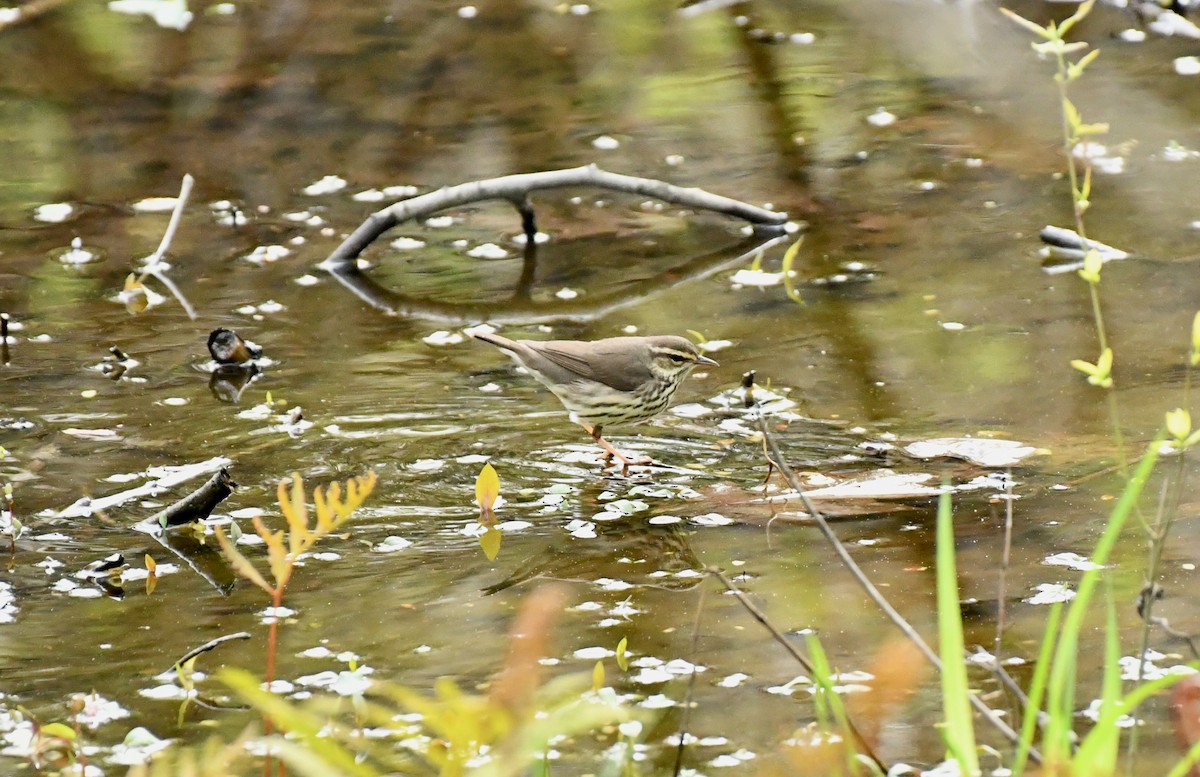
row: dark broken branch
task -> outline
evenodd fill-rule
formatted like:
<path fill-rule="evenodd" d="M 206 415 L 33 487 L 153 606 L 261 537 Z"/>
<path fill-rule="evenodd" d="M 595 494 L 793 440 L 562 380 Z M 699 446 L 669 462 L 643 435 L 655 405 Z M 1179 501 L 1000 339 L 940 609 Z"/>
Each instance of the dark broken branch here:
<path fill-rule="evenodd" d="M 753 224 L 782 229 L 788 214 L 768 210 L 696 188 L 681 188 L 661 181 L 607 172 L 593 165 L 575 168 L 513 175 L 464 183 L 400 201 L 370 215 L 319 267 L 331 273 L 350 268 L 362 251 L 387 230 L 406 221 L 423 218 L 442 210 L 487 200 L 507 200 L 519 211 L 527 239 L 533 240 L 537 230 L 534 211 L 528 196 L 532 191 L 585 185 L 656 198 L 665 202 L 711 211 L 743 219 Z"/>
<path fill-rule="evenodd" d="M 198 489 L 150 517 L 147 522 L 165 529 L 190 523 L 207 518 L 221 501 L 227 498 L 237 486 L 226 469 L 221 468 Z"/>

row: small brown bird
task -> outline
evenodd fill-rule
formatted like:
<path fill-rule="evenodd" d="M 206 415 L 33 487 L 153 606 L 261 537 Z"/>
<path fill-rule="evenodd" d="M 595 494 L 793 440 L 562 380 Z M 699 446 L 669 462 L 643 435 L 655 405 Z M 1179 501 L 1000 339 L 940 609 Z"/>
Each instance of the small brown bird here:
<path fill-rule="evenodd" d="M 606 452 L 605 460 L 620 459 L 626 472 L 630 465 L 652 463 L 650 459 L 633 462 L 602 438 L 602 429 L 613 424 L 644 421 L 666 410 L 676 389 L 696 365 L 717 366 L 717 362 L 703 355 L 692 341 L 677 336 L 619 337 L 590 341 L 540 341 L 512 340 L 492 333 L 474 332 L 472 336 L 503 350 L 557 396 L 569 413 L 570 420 L 581 425 Z"/>

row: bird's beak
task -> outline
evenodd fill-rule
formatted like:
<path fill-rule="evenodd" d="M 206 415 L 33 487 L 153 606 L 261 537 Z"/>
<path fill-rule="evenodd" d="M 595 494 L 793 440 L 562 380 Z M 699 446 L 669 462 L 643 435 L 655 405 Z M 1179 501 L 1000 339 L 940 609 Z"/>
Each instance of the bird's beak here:
<path fill-rule="evenodd" d="M 712 359 L 705 356 L 699 356 L 696 360 L 696 365 L 715 366 L 719 366 L 718 362 Z"/>

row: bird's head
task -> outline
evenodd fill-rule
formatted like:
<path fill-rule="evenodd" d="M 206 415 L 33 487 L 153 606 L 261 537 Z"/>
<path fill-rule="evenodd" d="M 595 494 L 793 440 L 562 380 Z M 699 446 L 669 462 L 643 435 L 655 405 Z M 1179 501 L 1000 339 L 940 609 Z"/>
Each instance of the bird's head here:
<path fill-rule="evenodd" d="M 646 337 L 651 371 L 659 378 L 665 380 L 677 381 L 686 376 L 691 369 L 699 365 L 717 366 L 717 362 L 703 355 L 696 345 L 686 338 L 675 336 Z"/>

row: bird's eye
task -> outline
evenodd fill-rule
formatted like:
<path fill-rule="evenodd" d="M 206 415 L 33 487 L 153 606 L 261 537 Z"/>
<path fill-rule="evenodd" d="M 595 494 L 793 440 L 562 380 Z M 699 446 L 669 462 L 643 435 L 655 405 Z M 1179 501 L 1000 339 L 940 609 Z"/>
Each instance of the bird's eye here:
<path fill-rule="evenodd" d="M 681 354 L 677 353 L 669 353 L 668 356 L 673 362 L 680 363 L 687 361 L 687 357 Z"/>

